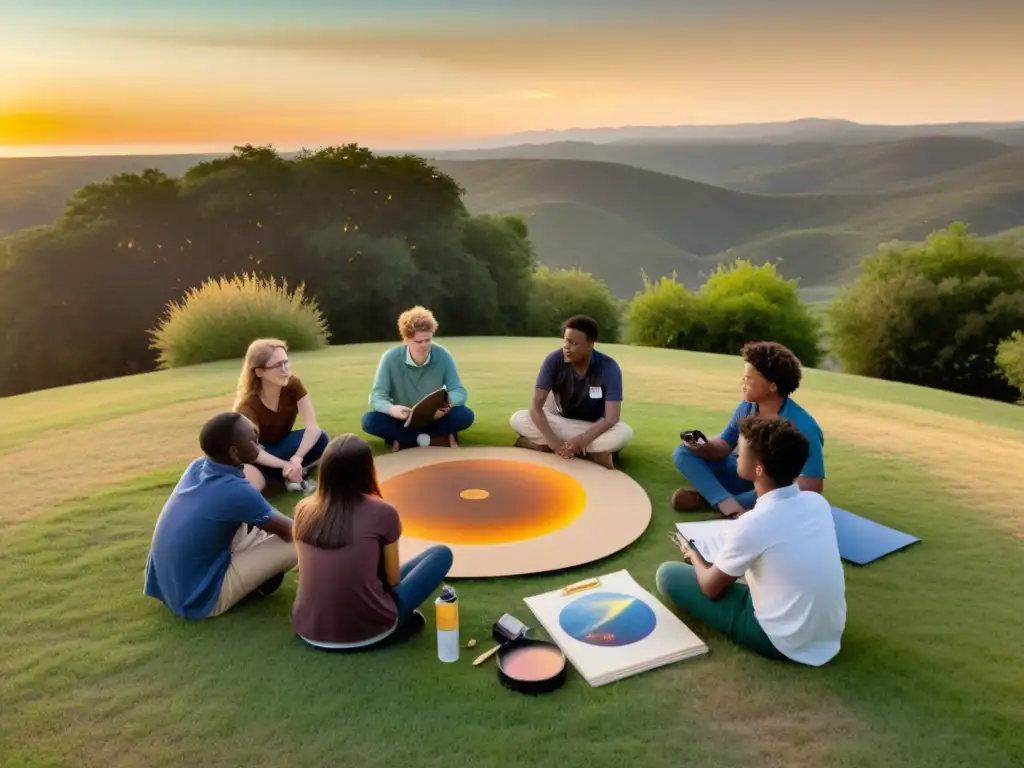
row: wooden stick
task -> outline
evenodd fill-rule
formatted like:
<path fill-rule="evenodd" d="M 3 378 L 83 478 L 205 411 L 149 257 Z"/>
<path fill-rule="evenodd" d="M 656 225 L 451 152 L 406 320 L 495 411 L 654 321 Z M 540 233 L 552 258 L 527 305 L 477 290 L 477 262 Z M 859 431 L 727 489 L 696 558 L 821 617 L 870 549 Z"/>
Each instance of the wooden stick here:
<path fill-rule="evenodd" d="M 473 665 L 477 667 L 493 655 L 502 647 L 500 643 L 489 650 L 480 655 L 474 660 Z"/>

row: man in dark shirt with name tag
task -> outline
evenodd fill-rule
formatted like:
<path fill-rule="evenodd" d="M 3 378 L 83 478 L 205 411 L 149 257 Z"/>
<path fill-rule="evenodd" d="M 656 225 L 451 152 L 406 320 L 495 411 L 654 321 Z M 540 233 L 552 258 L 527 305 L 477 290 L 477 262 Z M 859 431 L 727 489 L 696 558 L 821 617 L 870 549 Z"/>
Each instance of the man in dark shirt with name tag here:
<path fill-rule="evenodd" d="M 581 456 L 610 469 L 614 468 L 614 456 L 631 441 L 633 434 L 631 428 L 621 421 L 621 407 L 623 392 L 621 369 L 615 359 L 593 348 L 598 336 L 598 325 L 592 318 L 578 315 L 568 319 L 563 325 L 563 345 L 545 358 L 536 381 L 531 408 L 517 411 L 509 421 L 519 437 L 515 445 L 534 450 L 553 452 L 566 459 Z"/>

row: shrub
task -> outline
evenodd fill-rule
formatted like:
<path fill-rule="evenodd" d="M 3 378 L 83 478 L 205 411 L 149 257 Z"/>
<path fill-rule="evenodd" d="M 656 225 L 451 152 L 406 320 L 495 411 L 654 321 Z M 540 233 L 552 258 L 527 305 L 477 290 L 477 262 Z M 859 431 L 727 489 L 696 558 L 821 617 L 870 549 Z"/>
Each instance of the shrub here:
<path fill-rule="evenodd" d="M 599 342 L 614 343 L 619 340 L 622 318 L 622 301 L 612 294 L 607 284 L 590 274 L 578 269 L 551 271 L 544 266 L 533 273 L 529 305 L 528 335 L 559 337 L 564 320 L 575 314 L 589 315 L 597 322 L 600 330 Z"/>
<path fill-rule="evenodd" d="M 243 358 L 252 339 L 272 336 L 286 341 L 293 352 L 323 348 L 329 339 L 329 331 L 315 302 L 306 299 L 302 284 L 290 295 L 285 282 L 279 286 L 274 278 L 261 279 L 245 274 L 241 277 L 210 279 L 187 292 L 182 303 L 170 302 L 162 322 L 150 333 L 152 337 L 151 347 L 159 351 L 158 364 L 160 368 L 175 368 L 223 359 Z"/>
<path fill-rule="evenodd" d="M 831 349 L 847 372 L 1002 400 L 1015 400 L 1019 395 L 993 363 L 999 343 L 1024 326 L 1024 248 L 1012 241 L 980 238 L 969 233 L 964 224 L 955 224 L 943 231 L 935 232 L 922 243 L 887 246 L 864 262 L 862 275 L 836 298 L 829 310 Z"/>
<path fill-rule="evenodd" d="M 1008 338 L 1003 340 L 997 347 L 996 363 L 1003 377 L 1013 386 L 1017 388 L 1024 402 L 1024 332 L 1016 331 Z"/>
<path fill-rule="evenodd" d="M 737 354 L 743 344 L 750 341 L 771 340 L 787 345 L 806 367 L 816 367 L 823 357 L 820 322 L 800 299 L 795 281 L 783 279 L 771 264 L 756 266 L 741 260 L 728 267 L 720 265 L 699 290 L 693 294 L 673 278 L 663 278 L 655 284 L 644 278 L 644 288 L 630 303 L 627 316 L 628 340 L 634 344 L 725 354 Z"/>

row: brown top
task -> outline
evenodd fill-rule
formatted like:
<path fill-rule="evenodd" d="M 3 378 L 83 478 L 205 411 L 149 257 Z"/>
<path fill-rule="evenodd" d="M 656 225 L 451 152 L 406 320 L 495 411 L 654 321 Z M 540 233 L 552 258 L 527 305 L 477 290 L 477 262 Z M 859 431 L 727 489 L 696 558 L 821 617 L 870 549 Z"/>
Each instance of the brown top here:
<path fill-rule="evenodd" d="M 393 627 L 397 619 L 396 605 L 383 579 L 384 575 L 382 552 L 383 546 L 399 540 L 402 528 L 398 512 L 392 505 L 379 498 L 369 496 L 353 511 L 351 544 L 335 549 L 322 549 L 297 541 L 299 581 L 292 611 L 293 630 L 301 636 L 316 643 L 357 643 L 377 636 Z"/>
<path fill-rule="evenodd" d="M 307 395 L 307 391 L 299 378 L 293 375 L 286 386 L 281 389 L 277 411 L 267 407 L 260 398 L 258 392 L 253 394 L 235 410 L 244 415 L 259 428 L 259 441 L 264 444 L 279 442 L 293 430 L 298 414 L 297 402 Z"/>

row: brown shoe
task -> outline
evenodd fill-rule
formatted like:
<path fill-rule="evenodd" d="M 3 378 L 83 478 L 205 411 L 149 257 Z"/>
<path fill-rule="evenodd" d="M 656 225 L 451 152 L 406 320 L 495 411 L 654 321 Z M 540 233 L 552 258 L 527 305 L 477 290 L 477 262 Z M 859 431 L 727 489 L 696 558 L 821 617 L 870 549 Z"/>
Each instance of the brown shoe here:
<path fill-rule="evenodd" d="M 429 444 L 430 446 L 439 447 L 458 447 L 454 433 L 450 435 L 445 435 L 432 437 Z"/>
<path fill-rule="evenodd" d="M 614 461 L 611 453 L 607 452 L 599 452 L 597 453 L 588 453 L 584 455 L 584 458 L 608 469 L 614 469 Z"/>
<path fill-rule="evenodd" d="M 695 489 L 689 488 L 680 488 L 673 493 L 671 500 L 672 507 L 676 510 L 681 511 L 698 511 L 710 509 L 706 501 Z"/>

